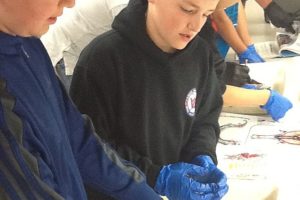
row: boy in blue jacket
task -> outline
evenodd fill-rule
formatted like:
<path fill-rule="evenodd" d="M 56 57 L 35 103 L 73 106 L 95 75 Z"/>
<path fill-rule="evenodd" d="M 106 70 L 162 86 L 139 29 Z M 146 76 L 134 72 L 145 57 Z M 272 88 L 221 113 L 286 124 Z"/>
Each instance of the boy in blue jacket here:
<path fill-rule="evenodd" d="M 87 199 L 84 184 L 115 198 L 132 200 L 141 198 L 151 200 L 160 199 L 159 195 L 154 192 L 146 183 L 145 177 L 141 171 L 131 163 L 121 159 L 115 152 L 95 135 L 91 124 L 88 119 L 83 117 L 74 106 L 55 75 L 48 55 L 38 37 L 47 31 L 50 24 L 54 24 L 58 16 L 62 14 L 64 7 L 72 7 L 75 0 L 0 0 L 0 199 L 29 200 L 53 199 L 58 200 L 66 199 L 70 200 L 74 199 L 83 200 Z"/>

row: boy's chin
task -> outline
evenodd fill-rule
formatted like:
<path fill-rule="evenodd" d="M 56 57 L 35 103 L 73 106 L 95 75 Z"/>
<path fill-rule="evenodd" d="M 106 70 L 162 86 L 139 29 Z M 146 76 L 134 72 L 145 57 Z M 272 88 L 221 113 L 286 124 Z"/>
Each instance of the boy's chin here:
<path fill-rule="evenodd" d="M 178 51 L 182 50 L 186 48 L 187 44 L 185 45 L 178 45 L 176 48 L 177 52 Z"/>
<path fill-rule="evenodd" d="M 35 34 L 33 34 L 33 36 L 38 37 L 38 38 L 45 34 L 47 31 L 48 33 L 49 27 L 48 25 L 47 27 L 46 27 L 42 29 L 38 32 Z"/>
<path fill-rule="evenodd" d="M 45 27 L 39 30 L 34 30 L 26 32 L 25 32 L 18 34 L 19 36 L 24 37 L 35 37 L 39 38 L 43 35 L 49 30 L 49 26 L 47 27 Z"/>

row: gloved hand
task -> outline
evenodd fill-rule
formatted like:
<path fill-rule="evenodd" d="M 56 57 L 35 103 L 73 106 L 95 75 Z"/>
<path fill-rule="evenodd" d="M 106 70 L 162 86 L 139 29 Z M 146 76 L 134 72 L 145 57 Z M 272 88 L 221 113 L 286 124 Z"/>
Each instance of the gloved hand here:
<path fill-rule="evenodd" d="M 284 116 L 287 111 L 293 107 L 292 103 L 285 97 L 284 97 L 277 92 L 273 90 L 269 90 L 271 91 L 271 94 L 266 104 L 260 107 L 266 110 L 268 114 L 272 117 L 273 120 L 277 121 Z"/>
<path fill-rule="evenodd" d="M 169 200 L 199 200 L 197 199 L 205 200 L 209 200 L 216 199 L 216 196 L 219 196 L 219 188 L 224 188 L 226 184 L 226 180 L 221 183 L 225 185 L 218 185 L 219 182 L 217 174 L 210 179 L 211 169 L 187 163 L 182 163 L 182 162 L 164 166 L 161 170 L 159 174 L 155 185 L 154 190 L 160 194 L 160 195 L 167 196 Z M 228 191 L 228 186 L 225 192 L 222 191 L 222 194 Z"/>
<path fill-rule="evenodd" d="M 210 156 L 204 155 L 198 155 L 200 156 L 196 156 L 192 161 L 192 164 L 194 164 L 205 168 L 209 170 L 209 171 L 208 175 L 207 173 L 205 178 L 203 175 L 202 179 L 209 183 L 215 184 L 214 189 L 214 198 L 212 199 L 220 199 L 226 194 L 228 190 L 227 179 L 226 175 L 219 169 L 217 167 L 213 162 Z"/>
<path fill-rule="evenodd" d="M 245 51 L 239 54 L 238 55 L 240 64 L 242 64 L 246 63 L 246 59 L 248 63 L 258 63 L 265 62 L 263 58 L 262 59 L 258 53 L 257 53 L 255 48 L 254 45 L 254 44 L 250 45 L 249 45 Z"/>
<path fill-rule="evenodd" d="M 295 32 L 295 31 L 292 25 L 294 20 L 294 16 L 290 13 L 285 12 L 276 2 L 273 1 L 264 9 L 265 13 L 273 24 L 277 27 L 285 28 L 285 30 L 294 34 Z"/>
<path fill-rule="evenodd" d="M 227 85 L 231 85 L 239 87 L 249 82 L 251 79 L 249 75 L 249 70 L 248 66 L 239 64 L 234 62 L 226 62 L 226 68 L 224 74 L 224 80 Z"/>

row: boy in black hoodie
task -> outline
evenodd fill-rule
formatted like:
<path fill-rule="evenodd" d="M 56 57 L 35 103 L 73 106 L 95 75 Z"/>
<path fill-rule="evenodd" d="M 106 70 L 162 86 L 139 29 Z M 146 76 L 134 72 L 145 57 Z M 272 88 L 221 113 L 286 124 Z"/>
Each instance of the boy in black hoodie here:
<path fill-rule="evenodd" d="M 218 118 L 223 104 L 221 88 L 215 72 L 215 59 L 206 42 L 197 35 L 208 17 L 214 10 L 219 0 L 149 0 L 145 3 L 140 0 L 132 0 L 129 4 L 115 19 L 112 26 L 112 30 L 96 38 L 85 48 L 80 57 L 74 72 L 70 93 L 80 111 L 87 114 L 93 119 L 96 129 L 100 130 L 101 136 L 111 143 L 123 157 L 132 161 L 146 173 L 148 183 L 160 194 L 176 200 L 203 199 L 221 199 L 228 190 L 226 175 L 217 168 L 216 146 L 220 133 Z"/>

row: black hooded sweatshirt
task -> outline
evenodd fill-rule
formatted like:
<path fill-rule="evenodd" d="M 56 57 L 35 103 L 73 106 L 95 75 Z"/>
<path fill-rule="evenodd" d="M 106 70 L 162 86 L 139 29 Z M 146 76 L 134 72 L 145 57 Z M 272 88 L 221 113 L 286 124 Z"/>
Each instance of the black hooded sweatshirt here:
<path fill-rule="evenodd" d="M 115 19 L 112 26 L 112 30 L 95 38 L 82 52 L 74 72 L 70 93 L 71 96 L 81 112 L 89 115 L 92 119 L 99 135 L 113 146 L 122 157 L 133 162 L 146 174 L 148 183 L 153 187 L 162 166 L 178 162 L 189 162 L 197 155 L 210 155 L 216 164 L 216 146 L 220 132 L 219 128 L 218 119 L 223 103 L 221 89 L 214 69 L 216 65 L 214 55 L 204 40 L 197 36 L 183 49 L 171 54 L 164 52 L 155 45 L 149 37 L 146 31 L 145 14 L 147 6 L 139 3 L 130 5 L 121 12 Z"/>

